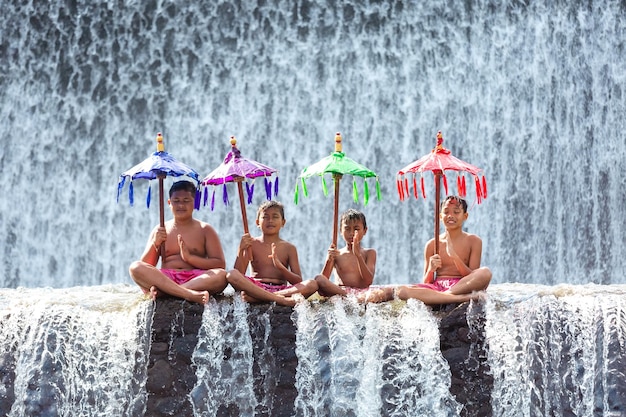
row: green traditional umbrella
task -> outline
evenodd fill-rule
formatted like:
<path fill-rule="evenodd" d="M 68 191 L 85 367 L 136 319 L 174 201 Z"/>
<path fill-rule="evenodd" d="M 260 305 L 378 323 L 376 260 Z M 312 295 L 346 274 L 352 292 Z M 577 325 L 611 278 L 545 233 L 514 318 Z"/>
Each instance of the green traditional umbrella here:
<path fill-rule="evenodd" d="M 295 204 L 298 205 L 299 193 L 299 187 L 301 184 L 304 195 L 308 197 L 308 193 L 305 180 L 316 175 L 321 177 L 324 195 L 328 196 L 328 190 L 324 175 L 328 173 L 332 175 L 334 186 L 334 205 L 333 228 L 333 245 L 337 246 L 338 221 L 339 183 L 343 175 L 349 174 L 354 177 L 369 178 L 374 177 L 376 180 L 375 186 L 377 199 L 381 201 L 381 195 L 380 186 L 377 174 L 364 166 L 345 156 L 342 150 L 342 135 L 338 132 L 335 137 L 335 152 L 312 165 L 303 169 L 299 177 L 300 181 L 296 181 L 296 185 L 294 199 Z M 363 190 L 364 200 L 364 205 L 367 205 L 369 200 L 369 189 L 367 181 L 364 181 Z M 358 192 L 356 180 L 353 180 L 353 198 L 356 203 L 358 200 Z"/>

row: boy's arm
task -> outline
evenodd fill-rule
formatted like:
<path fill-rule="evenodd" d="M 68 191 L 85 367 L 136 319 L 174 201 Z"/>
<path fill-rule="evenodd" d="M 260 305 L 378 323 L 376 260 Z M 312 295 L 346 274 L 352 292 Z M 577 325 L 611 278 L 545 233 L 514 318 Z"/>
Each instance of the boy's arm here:
<path fill-rule="evenodd" d="M 205 249 L 205 256 L 199 256 L 191 253 L 185 249 L 185 244 L 180 234 L 178 237 L 178 241 L 181 253 L 181 256 L 183 260 L 197 269 L 206 270 L 217 268 L 225 268 L 225 260 L 223 250 L 218 235 L 211 226 L 204 227 Z"/>
<path fill-rule="evenodd" d="M 368 250 L 362 251 L 359 252 L 365 252 L 365 258 L 361 253 L 355 254 L 357 259 L 358 263 L 359 270 L 363 287 L 369 287 L 373 282 L 375 272 L 376 258 L 376 252 L 373 248 Z"/>
<path fill-rule="evenodd" d="M 329 247 L 327 255 L 324 266 L 322 270 L 321 275 L 325 276 L 326 278 L 330 279 L 331 274 L 335 264 L 335 256 L 337 255 L 337 251 L 335 247 L 332 243 L 330 247 Z"/>
<path fill-rule="evenodd" d="M 434 282 L 435 274 L 436 271 L 440 265 L 441 261 L 439 257 L 433 257 L 434 253 L 434 240 L 430 240 L 425 246 L 424 253 L 424 266 L 423 283 L 430 283 Z"/>
<path fill-rule="evenodd" d="M 302 281 L 301 272 L 298 257 L 297 250 L 295 246 L 291 244 L 288 244 L 288 252 L 287 267 L 282 263 L 276 253 L 276 244 L 272 243 L 272 252 L 270 256 L 272 258 L 274 265 L 280 272 L 283 278 L 293 285 Z"/>
<path fill-rule="evenodd" d="M 161 231 L 159 226 L 154 228 L 149 237 L 141 259 L 141 261 L 145 262 L 154 266 L 156 266 L 159 260 L 160 252 L 160 246 L 162 242 L 165 242 L 167 235 L 163 227 Z"/>
<path fill-rule="evenodd" d="M 252 251 L 252 244 L 253 238 L 248 234 L 244 234 L 241 239 L 238 249 L 238 251 L 234 266 L 234 268 L 240 272 L 245 275 L 246 271 L 250 262 L 250 255 Z"/>
<path fill-rule="evenodd" d="M 468 237 L 470 248 L 469 266 L 465 264 L 463 260 L 458 256 L 450 239 L 446 239 L 446 249 L 448 256 L 450 256 L 461 276 L 465 276 L 469 274 L 480 267 L 481 256 L 482 252 L 482 243 L 481 239 L 474 235 Z"/>

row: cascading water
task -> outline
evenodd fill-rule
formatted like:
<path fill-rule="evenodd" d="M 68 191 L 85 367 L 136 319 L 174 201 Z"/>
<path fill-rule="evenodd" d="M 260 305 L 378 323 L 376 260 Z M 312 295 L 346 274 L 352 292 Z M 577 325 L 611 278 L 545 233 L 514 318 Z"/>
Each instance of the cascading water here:
<path fill-rule="evenodd" d="M 621 2 L 552 4 L 435 1 L 295 2 L 277 1 L 264 2 L 218 1 L 200 5 L 163 2 L 11 2 L 3 6 L 0 91 L 1 172 L 5 197 L 0 202 L 0 237 L 4 252 L 1 282 L 5 287 L 64 286 L 128 282 L 127 265 L 139 256 L 151 227 L 159 221 L 155 202 L 148 211 L 142 201 L 148 185 L 137 183 L 136 207 L 130 208 L 125 194 L 115 203 L 117 176 L 155 151 L 155 133 L 163 131 L 166 150 L 205 175 L 220 163 L 229 146 L 228 137 L 235 135 L 244 154 L 280 169 L 281 189 L 278 197 L 288 206 L 284 237 L 297 245 L 305 275 L 312 276 L 320 270 L 331 233 L 332 202 L 315 182 L 309 185 L 310 196 L 295 206 L 291 201 L 299 170 L 332 152 L 335 131 L 343 132 L 345 153 L 379 173 L 384 199 L 364 207 L 370 229 L 365 243 L 380 250 L 377 283 L 406 283 L 421 276 L 423 243 L 433 234 L 432 176 L 426 175 L 427 199 L 400 203 L 394 189 L 397 170 L 433 149 L 438 129 L 455 155 L 485 170 L 489 188 L 486 203 L 472 208 L 467 227 L 484 238 L 484 262 L 494 270 L 494 282 L 561 283 L 623 283 L 626 228 L 617 208 L 624 206 L 625 123 L 623 21 L 626 12 Z M 202 208 L 197 217 L 214 224 L 221 236 L 231 266 L 242 230 L 232 188 L 233 207 Z M 363 205 L 351 203 L 351 181 L 344 181 L 339 210 Z M 254 204 L 247 217 L 254 219 Z"/>
<path fill-rule="evenodd" d="M 136 207 L 130 208 L 126 193 L 115 203 L 117 176 L 155 151 L 154 135 L 162 130 L 167 151 L 205 175 L 222 161 L 234 134 L 244 155 L 278 168 L 287 221 L 282 237 L 296 244 L 305 276 L 318 273 L 331 238 L 332 202 L 314 181 L 309 181 L 310 197 L 291 203 L 299 170 L 332 152 L 335 131 L 343 133 L 345 154 L 379 173 L 384 201 L 351 202 L 351 181 L 342 181 L 340 208 L 364 209 L 369 228 L 364 244 L 378 249 L 377 284 L 414 282 L 421 276 L 423 244 L 433 235 L 433 177 L 425 176 L 427 199 L 400 203 L 395 193 L 395 172 L 434 148 L 437 130 L 456 156 L 484 169 L 490 190 L 482 206 L 472 205 L 466 229 L 483 237 L 483 262 L 494 270 L 485 326 L 494 381 L 493 415 L 617 415 L 625 409 L 624 365 L 626 332 L 624 302 L 626 225 L 622 216 L 625 162 L 625 7 L 620 1 L 532 4 L 483 1 L 249 2 L 227 1 L 187 4 L 155 0 L 148 2 L 7 2 L 0 17 L 0 172 L 5 196 L 0 202 L 1 275 L 1 311 L 2 366 L 15 380 L 1 385 L 2 411 L 10 415 L 139 415 L 142 408 L 148 319 L 134 287 L 128 287 L 127 266 L 140 255 L 151 228 L 158 222 L 158 203 L 145 208 L 146 183 L 136 183 Z M 297 306 L 298 415 L 358 415 L 400 415 L 415 408 L 432 415 L 455 415 L 460 410 L 448 392 L 449 376 L 436 345 L 436 326 L 427 309 L 413 301 L 392 313 L 390 304 L 362 308 L 342 300 L 315 308 L 307 304 Z M 236 299 L 231 306 L 208 305 L 195 357 L 199 381 L 190 398 L 197 416 L 215 412 L 209 392 L 226 393 L 246 412 L 269 406 L 251 395 L 251 341 L 246 337 L 245 306 Z M 231 267 L 242 230 L 233 188 L 230 207 L 202 208 L 196 215 L 218 229 Z M 213 353 L 229 345 L 240 362 L 236 369 L 226 368 Z M 218 368 L 226 382 L 202 377 Z M 17 287 L 57 287 L 65 290 L 31 290 Z M 416 382 L 415 392 L 406 391 L 406 381 Z M 248 219 L 255 219 L 255 205 L 248 207 Z M 554 380 L 555 368 L 568 379 Z"/>

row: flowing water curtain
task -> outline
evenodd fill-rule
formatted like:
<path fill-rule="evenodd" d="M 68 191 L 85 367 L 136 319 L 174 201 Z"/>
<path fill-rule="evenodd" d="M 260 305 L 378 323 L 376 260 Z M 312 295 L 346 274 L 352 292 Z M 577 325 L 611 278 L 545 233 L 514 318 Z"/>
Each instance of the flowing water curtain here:
<path fill-rule="evenodd" d="M 424 305 L 413 300 L 400 304 L 368 305 L 367 309 L 350 299 L 337 298 L 320 305 L 299 304 L 296 308 L 297 345 L 296 350 L 299 359 L 296 381 L 298 392 L 296 403 L 297 414 L 308 417 L 333 415 L 378 416 L 400 416 L 413 415 L 436 416 L 457 416 L 461 407 L 450 394 L 450 371 L 439 349 L 439 332 L 436 320 Z"/>
<path fill-rule="evenodd" d="M 212 298 L 204 310 L 201 327 L 198 334 L 198 342 L 192 357 L 196 370 L 197 382 L 190 395 L 195 416 L 216 416 L 221 409 L 235 407 L 240 415 L 253 416 L 257 405 L 254 389 L 253 364 L 253 348 L 247 318 L 247 304 L 238 297 L 233 297 L 233 303 L 218 303 Z"/>
<path fill-rule="evenodd" d="M 563 415 L 570 413 L 574 415 L 592 415 L 600 407 L 608 416 L 615 407 L 624 411 L 626 399 L 618 393 L 626 393 L 626 382 L 623 377 L 625 354 L 626 317 L 622 306 L 623 295 L 574 293 L 561 295 L 549 294 L 531 296 L 526 299 L 505 302 L 490 299 L 487 305 L 487 320 L 486 335 L 489 346 L 489 364 L 494 375 L 493 404 L 494 415 L 505 416 Z"/>
<path fill-rule="evenodd" d="M 139 415 L 144 412 L 146 397 L 145 387 L 149 340 L 146 330 L 149 326 L 147 303 L 132 303 L 137 298 L 135 293 L 126 298 L 126 306 L 111 310 L 112 301 L 105 296 L 100 305 L 82 306 L 73 302 L 65 303 L 57 301 L 64 297 L 54 293 L 51 299 L 42 299 L 40 290 L 36 294 L 28 291 L 12 294 L 14 301 L 3 314 L 0 335 L 1 348 L 4 353 L 2 374 L 9 379 L 8 383 L 13 386 L 13 402 L 5 395 L 9 392 L 5 386 L 1 411 L 10 416 L 39 415 L 81 415 L 88 416 Z M 72 298 L 66 291 L 63 295 L 67 298 Z M 81 298 L 86 293 L 81 291 Z"/>
<path fill-rule="evenodd" d="M 384 327 L 387 332 L 380 335 L 382 339 L 387 341 L 386 356 L 382 358 L 384 365 L 384 375 L 382 397 L 384 402 L 383 416 L 404 416 L 408 415 L 431 416 L 458 416 L 461 408 L 449 391 L 451 380 L 450 371 L 446 361 L 441 354 L 438 323 L 431 310 L 422 303 L 415 300 L 409 300 L 398 311 L 392 326 Z"/>

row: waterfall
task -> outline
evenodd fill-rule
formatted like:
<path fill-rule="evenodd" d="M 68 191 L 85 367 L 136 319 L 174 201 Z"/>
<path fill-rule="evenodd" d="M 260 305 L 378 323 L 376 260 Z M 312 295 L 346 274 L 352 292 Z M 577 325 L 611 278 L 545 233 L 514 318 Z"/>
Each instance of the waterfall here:
<path fill-rule="evenodd" d="M 72 289 L 41 290 L 25 289 L 0 291 L 0 341 L 2 381 L 0 385 L 0 414 L 13 417 L 30 416 L 82 416 L 141 415 L 146 405 L 145 381 L 149 348 L 147 330 L 151 326 L 146 303 L 140 303 L 136 292 L 130 287 L 115 286 L 76 290 Z"/>
<path fill-rule="evenodd" d="M 364 244 L 379 250 L 376 284 L 414 282 L 421 274 L 423 245 L 433 232 L 433 175 L 425 175 L 427 198 L 400 203 L 395 190 L 396 171 L 433 149 L 437 131 L 443 131 L 444 145 L 456 156 L 484 169 L 488 184 L 488 199 L 476 206 L 469 186 L 471 212 L 466 229 L 483 237 L 483 262 L 494 270 L 494 282 L 623 284 L 626 230 L 619 208 L 624 206 L 625 139 L 624 5 L 621 1 L 560 3 L 411 1 L 332 2 L 327 0 L 242 2 L 233 0 L 181 4 L 158 0 L 149 2 L 9 2 L 3 6 L 0 52 L 0 171 L 5 198 L 0 200 L 0 239 L 3 249 L 2 287 L 70 286 L 128 282 L 127 266 L 140 255 L 150 230 L 158 221 L 158 204 L 144 207 L 148 183 L 135 183 L 136 203 L 131 209 L 125 191 L 116 204 L 117 176 L 155 151 L 155 133 L 164 133 L 166 151 L 205 175 L 219 164 L 229 148 L 228 137 L 235 135 L 243 155 L 278 168 L 281 186 L 278 197 L 286 206 L 287 224 L 281 236 L 297 245 L 305 276 L 318 273 L 331 240 L 332 200 L 321 193 L 321 181 L 309 181 L 310 196 L 293 205 L 293 192 L 300 170 L 332 152 L 334 132 L 342 131 L 346 155 L 379 173 L 384 200 L 353 203 L 349 177 L 341 184 L 340 211 L 354 206 L 367 213 L 369 229 Z M 196 216 L 214 225 L 222 239 L 228 265 L 232 265 L 242 230 L 237 200 L 230 206 L 203 207 Z M 256 207 L 263 199 L 257 195 L 247 210 L 253 235 Z M 364 181 L 355 180 L 362 198 Z"/>

